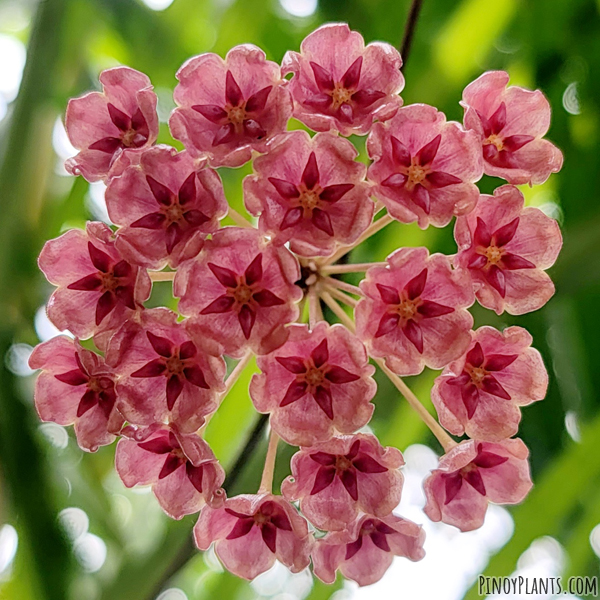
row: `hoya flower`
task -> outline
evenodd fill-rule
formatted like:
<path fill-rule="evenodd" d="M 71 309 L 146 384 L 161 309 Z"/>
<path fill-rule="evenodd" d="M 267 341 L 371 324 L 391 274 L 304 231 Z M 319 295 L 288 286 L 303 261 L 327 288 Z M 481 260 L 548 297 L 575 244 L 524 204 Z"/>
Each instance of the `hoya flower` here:
<path fill-rule="evenodd" d="M 175 519 L 198 512 L 205 503 L 220 504 L 223 500 L 223 492 L 220 487 L 224 480 L 225 474 L 207 443 L 196 434 L 183 434 L 173 428 L 156 426 L 145 431 L 141 430 L 135 431 L 132 437 L 123 437 L 117 444 L 115 463 L 116 469 L 125 486 L 130 488 L 136 485 L 150 485 L 160 505 L 167 515 Z"/>
<path fill-rule="evenodd" d="M 200 550 L 207 550 L 214 541 L 215 552 L 226 568 L 235 575 L 250 580 L 271 568 L 277 559 L 294 573 L 300 572 L 309 565 L 313 540 L 306 521 L 291 504 L 279 497 L 269 494 L 250 495 L 246 494 L 227 499 L 223 506 L 216 508 L 204 506 L 194 530 L 195 541 Z"/>
<path fill-rule="evenodd" d="M 423 547 L 425 535 L 422 527 L 406 519 L 391 514 L 382 518 L 375 518 L 369 515 L 364 515 L 353 523 L 344 531 L 330 533 L 316 542 L 312 555 L 314 573 L 319 579 L 328 584 L 334 583 L 337 570 L 345 577 L 357 582 L 360 586 L 369 585 L 380 580 L 392 563 L 394 556 L 401 556 L 413 561 L 421 560 L 425 554 Z"/>
<path fill-rule="evenodd" d="M 509 74 L 503 71 L 492 71 L 485 73 L 465 88 L 461 105 L 465 108 L 464 123 L 466 128 L 474 130 L 480 139 L 484 161 L 484 169 L 486 174 L 502 178 L 513 184 L 540 184 L 547 180 L 551 173 L 558 172 L 562 168 L 563 155 L 549 140 L 542 139 L 549 129 L 551 114 L 550 104 L 540 90 L 532 91 L 515 86 L 508 86 Z"/>
<path fill-rule="evenodd" d="M 174 283 L 174 295 L 180 297 L 179 311 L 190 317 L 189 330 L 198 337 L 212 340 L 219 349 L 214 353 L 224 353 L 240 359 L 248 348 L 260 353 L 268 352 L 285 341 L 286 333 L 283 326 L 295 320 L 299 314 L 297 304 L 303 292 L 294 283 L 300 276 L 297 260 L 287 249 L 270 244 L 253 228 L 226 227 L 216 232 L 195 259 L 185 262 L 178 271 Z"/>
<path fill-rule="evenodd" d="M 493 443 L 470 440 L 461 442 L 440 459 L 439 465 L 424 482 L 424 487 L 427 501 L 424 511 L 432 521 L 440 521 L 457 527 L 462 531 L 470 531 L 478 528 L 483 524 L 489 501 L 499 504 L 516 504 L 523 500 L 532 487 L 528 461 L 528 449 L 520 439 L 509 439 Z"/>
<path fill-rule="evenodd" d="M 500 314 L 505 310 L 510 314 L 519 315 L 539 309 L 553 296 L 555 289 L 553 282 L 544 271 L 554 264 L 562 245 L 562 236 L 557 222 L 535 207 L 524 207 L 524 196 L 515 186 L 506 185 L 495 189 L 493 196 L 482 195 L 476 209 L 468 215 L 457 219 L 454 233 L 459 251 L 455 258 L 455 265 L 468 271 L 472 278 L 477 300 L 484 306 Z"/>
<path fill-rule="evenodd" d="M 70 100 L 67 107 L 65 125 L 67 134 L 71 142 L 79 151 L 76 156 L 67 160 L 65 167 L 73 175 L 82 175 L 87 181 L 97 181 L 107 178 L 113 162 L 123 153 L 135 152 L 152 145 L 157 138 L 159 126 L 156 110 L 157 98 L 150 81 L 146 75 L 128 67 L 115 67 L 102 72 L 99 77 L 104 92 L 90 92 L 81 97 Z"/>
<path fill-rule="evenodd" d="M 355 432 L 370 420 L 374 408 L 370 401 L 375 395 L 377 386 L 373 378 L 374 368 L 369 362 L 364 345 L 342 325 L 329 326 L 326 322 L 319 322 L 311 332 L 306 325 L 294 324 L 289 327 L 289 337 L 286 343 L 277 350 L 258 359 L 257 363 L 262 372 L 253 376 L 249 390 L 254 405 L 259 412 L 271 414 L 270 421 L 271 427 L 287 442 L 292 445 L 308 446 L 330 439 L 336 431 L 347 434 Z"/>
<path fill-rule="evenodd" d="M 391 447 L 383 448 L 375 436 L 368 434 L 358 434 L 350 436 L 341 436 L 308 448 L 302 448 L 293 457 L 291 463 L 292 476 L 287 478 L 282 485 L 282 494 L 290 500 L 300 500 L 301 511 L 317 528 L 328 531 L 344 529 L 358 517 L 360 511 L 379 517 L 388 516 L 399 503 L 402 489 L 403 477 L 398 468 L 404 464 L 400 451 Z"/>
<path fill-rule="evenodd" d="M 116 329 L 148 299 L 151 289 L 151 282 L 146 271 L 125 261 L 115 247 L 113 233 L 109 227 L 100 222 L 88 222 L 85 231 L 72 229 L 55 239 L 46 242 L 39 256 L 38 263 L 49 282 L 59 287 L 50 297 L 47 307 L 48 317 L 59 330 L 68 330 L 78 337 L 84 339 L 96 334 L 95 341 L 102 348 L 105 344 L 109 333 Z"/>
<path fill-rule="evenodd" d="M 516 433 L 521 416 L 519 406 L 527 405 L 544 398 L 548 383 L 548 375 L 539 352 L 531 347 L 532 336 L 522 327 L 508 327 L 502 333 L 491 327 L 484 326 L 474 332 L 468 352 L 461 358 L 447 366 L 435 382 L 431 395 L 442 425 L 453 434 L 460 436 L 465 433 L 472 438 L 495 441 L 510 437 Z"/>
<path fill-rule="evenodd" d="M 400 108 L 395 117 L 385 123 L 375 123 L 367 141 L 367 149 L 370 157 L 375 161 L 369 169 L 369 179 L 375 183 L 374 195 L 383 202 L 392 216 L 403 223 L 418 221 L 419 227 L 424 228 L 431 224 L 439 228 L 447 225 L 453 216 L 466 214 L 474 208 L 479 197 L 479 191 L 475 183 L 484 174 L 479 141 L 474 132 L 465 131 L 457 122 L 446 122 L 445 115 L 430 105 L 417 104 Z"/>
<path fill-rule="evenodd" d="M 218 228 L 219 221 L 227 212 L 228 208 L 219 175 L 212 169 L 204 168 L 186 152 L 177 153 L 175 149 L 167 146 L 157 146 L 142 153 L 138 165 L 127 167 L 121 175 L 110 180 L 106 193 L 106 201 L 109 215 L 113 223 L 122 227 L 118 232 L 116 244 L 122 255 L 135 264 L 154 269 L 161 269 L 168 263 L 174 268 L 182 261 L 196 255 L 201 248 L 204 238 Z"/>
<path fill-rule="evenodd" d="M 312 138 L 304 131 L 295 131 L 278 138 L 267 154 L 257 158 L 254 162 L 255 175 L 247 176 L 244 181 L 244 196 L 247 209 L 251 214 L 260 215 L 259 226 L 260 230 L 270 235 L 276 243 L 290 242 L 291 250 L 302 256 L 331 255 L 337 242 L 344 244 L 355 242 L 371 222 L 374 205 L 369 196 L 369 187 L 364 180 L 366 166 L 355 161 L 358 152 L 349 141 L 329 133 L 321 133 Z"/>
<path fill-rule="evenodd" d="M 81 347 L 80 343 L 65 336 L 58 336 L 36 346 L 30 357 L 29 364 L 32 369 L 42 369 L 36 381 L 34 397 L 37 411 L 42 421 L 50 421 L 63 425 L 73 425 L 79 446 L 85 450 L 93 452 L 100 446 L 112 443 L 124 424 L 124 419 L 116 408 L 115 375 L 100 356 Z"/>
<path fill-rule="evenodd" d="M 174 91 L 174 97 L 178 106 L 172 114 L 169 124 L 173 137 L 183 142 L 188 151 L 197 156 L 208 156 L 213 166 L 238 166 L 250 160 L 253 151 L 265 152 L 269 139 L 284 131 L 292 110 L 291 99 L 282 79 L 279 65 L 267 60 L 263 51 L 249 43 L 231 48 L 224 60 L 216 54 L 206 53 L 190 59 L 176 72 L 179 82 Z"/>
<path fill-rule="evenodd" d="M 176 424 L 181 432 L 193 432 L 203 425 L 205 416 L 217 409 L 217 395 L 224 390 L 225 363 L 221 357 L 209 355 L 201 345 L 201 339 L 192 341 L 183 323 L 177 323 L 177 314 L 165 308 L 144 310 L 137 323 L 130 323 L 123 327 L 112 337 L 107 350 L 107 358 L 120 376 L 117 388 L 119 395 L 119 409 L 129 422 L 135 425 L 149 425 L 168 421 Z"/>
<path fill-rule="evenodd" d="M 415 248 L 401 248 L 390 255 L 387 260 L 387 266 L 370 268 L 360 286 L 365 295 L 355 309 L 357 335 L 367 346 L 372 356 L 385 358 L 389 369 L 400 375 L 417 375 L 425 366 L 438 370 L 465 352 L 470 342 L 470 331 L 474 320 L 466 309 L 475 301 L 466 273 L 452 270 L 449 259 L 441 254 L 430 255 L 426 247 Z"/>
<path fill-rule="evenodd" d="M 398 95 L 404 86 L 404 79 L 400 71 L 402 60 L 397 50 L 387 43 L 375 42 L 365 46 L 363 37 L 343 23 L 325 24 L 306 37 L 301 44 L 301 53 L 288 51 L 281 62 L 283 74 L 294 73 L 288 86 L 294 101 L 294 116 L 315 131 L 337 130 L 346 136 L 352 134 L 363 135 L 367 133 L 375 119 L 385 121 L 394 115 L 401 103 Z"/>

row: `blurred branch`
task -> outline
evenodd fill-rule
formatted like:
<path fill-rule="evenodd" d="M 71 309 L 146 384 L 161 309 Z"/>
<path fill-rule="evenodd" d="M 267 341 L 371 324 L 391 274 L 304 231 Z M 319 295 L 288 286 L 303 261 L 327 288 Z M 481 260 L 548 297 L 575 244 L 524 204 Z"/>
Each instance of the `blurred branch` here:
<path fill-rule="evenodd" d="M 419 17 L 423 2 L 423 0 L 413 0 L 410 8 L 408 17 L 404 32 L 400 51 L 403 61 L 403 66 L 405 69 L 410 52 L 417 22 Z"/>

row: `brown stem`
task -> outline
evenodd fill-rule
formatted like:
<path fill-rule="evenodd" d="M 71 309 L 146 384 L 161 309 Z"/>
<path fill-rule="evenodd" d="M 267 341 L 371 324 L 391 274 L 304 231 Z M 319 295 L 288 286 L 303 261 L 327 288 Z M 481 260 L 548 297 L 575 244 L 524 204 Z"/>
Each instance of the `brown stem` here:
<path fill-rule="evenodd" d="M 413 0 L 409 12 L 405 28 L 400 51 L 403 62 L 403 66 L 405 69 L 410 52 L 416 26 L 422 6 L 424 0 Z"/>

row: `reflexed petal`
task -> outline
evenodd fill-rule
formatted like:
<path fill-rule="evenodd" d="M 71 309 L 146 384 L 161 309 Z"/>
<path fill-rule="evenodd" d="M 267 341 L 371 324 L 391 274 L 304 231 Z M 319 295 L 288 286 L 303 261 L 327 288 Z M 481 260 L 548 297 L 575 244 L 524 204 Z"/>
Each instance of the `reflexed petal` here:
<path fill-rule="evenodd" d="M 425 318 L 432 318 L 437 317 L 454 312 L 455 309 L 432 301 L 423 301 L 423 303 L 418 307 L 417 312 Z"/>
<path fill-rule="evenodd" d="M 319 368 L 329 360 L 329 354 L 327 338 L 325 338 L 312 350 L 311 355 L 315 367 Z"/>
<path fill-rule="evenodd" d="M 238 284 L 236 274 L 231 270 L 227 268 L 219 266 L 213 263 L 208 263 L 207 265 L 211 271 L 222 285 L 226 286 L 224 287 L 236 288 Z"/>
<path fill-rule="evenodd" d="M 178 223 L 174 222 L 169 225 L 166 231 L 166 249 L 169 254 L 173 251 L 174 247 L 183 239 L 183 232 L 181 228 Z"/>
<path fill-rule="evenodd" d="M 494 232 L 495 244 L 496 246 L 501 247 L 505 245 L 512 240 L 515 234 L 518 227 L 520 220 L 519 216 L 507 224 L 502 227 L 498 229 Z"/>
<path fill-rule="evenodd" d="M 77 417 L 80 417 L 86 412 L 98 403 L 98 394 L 91 390 L 87 390 L 83 395 L 78 405 L 77 412 Z"/>
<path fill-rule="evenodd" d="M 262 253 L 259 253 L 252 261 L 245 271 L 245 280 L 246 284 L 250 286 L 258 282 L 262 279 L 263 274 L 262 261 Z"/>
<path fill-rule="evenodd" d="M 177 455 L 169 454 L 166 458 L 162 468 L 158 476 L 159 480 L 163 479 L 168 476 L 181 466 L 182 461 Z"/>
<path fill-rule="evenodd" d="M 178 197 L 180 205 L 185 205 L 186 203 L 194 201 L 196 198 L 196 173 L 194 172 L 189 175 L 181 186 L 178 193 Z"/>
<path fill-rule="evenodd" d="M 99 274 L 95 273 L 84 277 L 75 282 L 68 285 L 67 289 L 73 290 L 84 291 L 92 291 L 96 290 L 101 287 L 101 280 Z"/>
<path fill-rule="evenodd" d="M 447 505 L 453 500 L 460 490 L 462 486 L 463 480 L 459 473 L 455 473 L 457 474 L 446 475 L 444 479 L 445 479 L 445 494 L 446 496 L 444 504 Z"/>
<path fill-rule="evenodd" d="M 392 305 L 396 305 L 400 304 L 400 299 L 398 291 L 394 288 L 381 284 L 376 284 L 376 286 L 384 303 Z"/>
<path fill-rule="evenodd" d="M 480 398 L 479 394 L 479 390 L 476 386 L 471 383 L 469 383 L 462 388 L 461 392 L 461 396 L 464 404 L 467 411 L 467 415 L 468 419 L 473 418 L 477 408 Z"/>
<path fill-rule="evenodd" d="M 356 472 L 352 468 L 347 470 L 343 471 L 340 478 L 346 490 L 354 501 L 358 501 L 358 493 Z"/>
<path fill-rule="evenodd" d="M 212 302 L 199 313 L 202 314 L 218 314 L 222 313 L 229 312 L 235 303 L 235 300 L 232 296 L 224 295 L 216 299 Z"/>
<path fill-rule="evenodd" d="M 194 357 L 197 353 L 197 349 L 194 343 L 189 341 L 183 343 L 180 347 L 179 354 L 180 359 L 185 360 Z"/>
<path fill-rule="evenodd" d="M 376 531 L 370 534 L 371 539 L 376 546 L 382 550 L 386 552 L 390 552 L 390 548 L 386 538 L 386 535 L 380 532 Z"/>
<path fill-rule="evenodd" d="M 366 109 L 379 100 L 385 97 L 386 95 L 384 92 L 375 90 L 360 90 L 352 95 L 352 101 L 356 104 L 361 108 Z"/>
<path fill-rule="evenodd" d="M 459 376 L 455 377 L 446 379 L 446 384 L 454 386 L 461 386 L 465 385 L 471 381 L 471 376 L 464 372 Z"/>
<path fill-rule="evenodd" d="M 362 65 L 363 59 L 361 55 L 354 61 L 346 71 L 342 78 L 341 82 L 343 87 L 349 90 L 354 89 L 358 86 L 360 79 Z"/>
<path fill-rule="evenodd" d="M 506 294 L 506 287 L 505 276 L 503 272 L 500 268 L 493 264 L 489 270 L 490 271 L 484 272 L 486 279 L 491 286 L 499 293 L 502 298 L 504 298 Z"/>
<path fill-rule="evenodd" d="M 280 226 L 281 231 L 291 227 L 298 225 L 302 221 L 303 217 L 303 209 L 300 207 L 296 207 L 288 210 L 284 216 Z"/>
<path fill-rule="evenodd" d="M 337 115 L 340 120 L 349 124 L 352 123 L 354 116 L 352 107 L 348 104 L 343 104 L 339 107 Z"/>
<path fill-rule="evenodd" d="M 337 184 L 335 185 L 331 185 L 324 188 L 319 197 L 321 200 L 333 203 L 339 200 L 349 191 L 354 188 L 354 184 Z"/>
<path fill-rule="evenodd" d="M 183 217 L 187 223 L 193 227 L 198 227 L 209 221 L 211 219 L 199 210 L 194 209 L 188 211 L 183 214 Z"/>
<path fill-rule="evenodd" d="M 183 373 L 186 379 L 192 384 L 197 387 L 204 389 L 210 389 L 210 387 L 206 381 L 205 377 L 201 368 L 197 364 L 189 367 L 184 368 Z"/>
<path fill-rule="evenodd" d="M 477 466 L 481 468 L 492 468 L 500 465 L 504 463 L 508 460 L 509 456 L 502 456 L 486 451 L 480 451 L 472 462 Z"/>
<path fill-rule="evenodd" d="M 147 175 L 146 180 L 156 200 L 161 204 L 166 206 L 170 206 L 173 197 L 173 193 L 164 185 L 159 182 L 149 175 Z"/>
<path fill-rule="evenodd" d="M 131 223 L 130 227 L 137 228 L 141 228 L 153 230 L 160 229 L 163 225 L 166 219 L 165 215 L 161 213 L 155 212 L 157 213 L 150 213 Z"/>
<path fill-rule="evenodd" d="M 235 129 L 233 123 L 228 123 L 230 124 L 224 125 L 217 130 L 213 139 L 212 145 L 215 146 L 228 143 L 234 140 L 236 136 L 235 133 Z"/>
<path fill-rule="evenodd" d="M 125 286 L 119 286 L 115 289 L 114 293 L 117 299 L 130 309 L 135 310 L 136 307 L 134 295 L 134 289 L 132 285 L 127 285 Z"/>
<path fill-rule="evenodd" d="M 243 122 L 244 133 L 248 136 L 252 138 L 260 139 L 266 136 L 266 131 L 256 120 L 248 119 Z"/>
<path fill-rule="evenodd" d="M 318 64 L 314 62 L 310 62 L 311 67 L 314 75 L 316 84 L 321 92 L 326 92 L 334 90 L 334 84 L 331 75 L 322 67 Z"/>
<path fill-rule="evenodd" d="M 152 453 L 159 454 L 163 454 L 170 453 L 173 448 L 169 441 L 167 437 L 161 437 L 149 440 L 138 444 L 139 447 L 143 449 Z"/>
<path fill-rule="evenodd" d="M 485 255 L 479 254 L 474 254 L 470 260 L 468 264 L 468 268 L 475 269 L 480 269 L 484 268 L 487 264 L 488 261 Z"/>
<path fill-rule="evenodd" d="M 259 111 L 264 109 L 268 98 L 273 86 L 266 86 L 251 96 L 247 101 L 245 107 L 245 111 L 248 112 Z"/>
<path fill-rule="evenodd" d="M 287 515 L 283 509 L 277 504 L 273 503 L 274 507 L 271 516 L 271 521 L 275 527 L 284 531 L 292 531 L 293 529 L 290 521 Z M 264 503 L 263 506 L 264 509 Z"/>
<path fill-rule="evenodd" d="M 441 141 L 441 134 L 438 134 L 436 137 L 420 149 L 417 153 L 417 157 L 421 166 L 425 166 L 432 162 L 436 155 Z"/>
<path fill-rule="evenodd" d="M 238 320 L 242 329 L 245 338 L 249 340 L 256 318 L 256 312 L 247 305 L 243 305 L 238 315 Z"/>
<path fill-rule="evenodd" d="M 201 494 L 203 490 L 202 482 L 204 469 L 202 464 L 196 467 L 189 461 L 186 464 L 186 473 L 190 481 L 196 490 Z"/>
<path fill-rule="evenodd" d="M 503 101 L 498 108 L 488 120 L 489 126 L 491 130 L 491 133 L 496 134 L 500 133 L 506 124 L 506 106 Z"/>
<path fill-rule="evenodd" d="M 420 297 L 424 290 L 427 281 L 428 275 L 427 268 L 424 268 L 418 275 L 412 279 L 406 284 L 404 289 L 410 299 L 413 300 Z"/>
<path fill-rule="evenodd" d="M 477 469 L 470 471 L 464 474 L 464 479 L 478 492 L 483 496 L 487 495 L 486 494 L 486 489 L 481 475 Z"/>
<path fill-rule="evenodd" d="M 427 182 L 434 188 L 443 188 L 448 186 L 458 184 L 463 182 L 460 178 L 448 173 L 438 171 L 436 172 L 429 173 L 426 177 Z"/>
<path fill-rule="evenodd" d="M 95 150 L 109 154 L 113 154 L 119 148 L 123 146 L 123 144 L 120 138 L 112 137 L 105 137 L 91 144 L 88 149 L 91 150 Z"/>
<path fill-rule="evenodd" d="M 223 108 L 216 105 L 194 105 L 190 108 L 199 113 L 207 119 L 213 123 L 221 125 L 227 122 L 228 117 L 227 113 Z"/>
<path fill-rule="evenodd" d="M 391 136 L 392 153 L 392 157 L 395 164 L 399 166 L 403 166 L 408 167 L 411 163 L 411 157 L 410 153 L 406 147 L 399 139 L 394 136 Z"/>
<path fill-rule="evenodd" d="M 310 155 L 306 165 L 302 174 L 301 180 L 308 189 L 311 190 L 319 183 L 320 176 L 315 153 L 313 150 Z"/>
<path fill-rule="evenodd" d="M 229 534 L 225 538 L 229 540 L 238 538 L 247 535 L 255 524 L 255 520 L 251 517 L 241 516 L 236 523 Z M 231 514 L 234 511 L 227 511 Z M 235 516 L 240 516 L 237 512 Z"/>
<path fill-rule="evenodd" d="M 55 374 L 55 378 L 62 382 L 72 386 L 77 386 L 88 383 L 89 377 L 79 369 L 76 369 L 71 371 L 56 375 Z"/>
<path fill-rule="evenodd" d="M 239 106 L 243 100 L 243 96 L 241 90 L 232 73 L 228 69 L 226 76 L 226 89 L 225 93 L 226 97 L 226 101 L 232 106 Z"/>
<path fill-rule="evenodd" d="M 527 269 L 536 268 L 536 265 L 528 260 L 521 257 L 515 254 L 507 253 L 502 256 L 502 264 L 505 269 L 510 270 Z"/>
<path fill-rule="evenodd" d="M 356 456 L 357 455 L 360 448 L 360 440 L 355 440 L 352 444 L 350 451 L 344 456 L 349 460 L 353 460 Z"/>
<path fill-rule="evenodd" d="M 385 473 L 388 469 L 379 463 L 373 458 L 367 454 L 363 454 L 363 455 L 354 460 L 353 463 L 354 467 L 359 471 L 363 473 Z"/>
<path fill-rule="evenodd" d="M 351 382 L 359 380 L 360 376 L 350 372 L 343 368 L 338 366 L 331 366 L 325 376 L 327 380 L 335 384 L 342 384 Z"/>
<path fill-rule="evenodd" d="M 298 198 L 300 194 L 295 184 L 285 180 L 272 177 L 269 177 L 268 180 L 275 188 L 280 195 L 285 199 Z"/>
<path fill-rule="evenodd" d="M 294 381 L 289 386 L 284 397 L 279 406 L 282 407 L 286 406 L 296 401 L 305 395 L 306 391 L 308 387 L 306 383 L 302 382 Z"/>
<path fill-rule="evenodd" d="M 374 337 L 378 338 L 389 333 L 397 328 L 400 322 L 400 318 L 398 314 L 394 313 L 387 313 L 382 316 L 377 330 Z"/>
<path fill-rule="evenodd" d="M 503 139 L 503 146 L 506 151 L 510 152 L 514 152 L 518 150 L 527 144 L 535 139 L 533 136 L 527 135 L 513 135 Z"/>
<path fill-rule="evenodd" d="M 141 368 L 131 374 L 131 377 L 137 378 L 141 378 L 156 377 L 161 375 L 166 371 L 166 366 L 164 362 L 160 359 L 156 359 L 148 363 Z"/>
<path fill-rule="evenodd" d="M 479 217 L 477 217 L 477 225 L 474 234 L 474 241 L 475 245 L 482 246 L 486 248 L 490 246 L 491 242 L 491 234 L 485 222 Z"/>
<path fill-rule="evenodd" d="M 362 535 L 360 535 L 357 540 L 353 542 L 346 545 L 346 550 L 345 561 L 349 560 L 361 549 L 362 545 L 363 539 Z"/>
<path fill-rule="evenodd" d="M 484 361 L 485 357 L 480 343 L 476 342 L 474 346 L 467 354 L 466 358 L 466 362 L 474 367 L 481 367 Z"/>
<path fill-rule="evenodd" d="M 95 315 L 95 321 L 96 325 L 100 325 L 100 324 L 104 319 L 114 308 L 117 302 L 115 295 L 111 292 L 107 291 L 100 297 L 97 303 Z"/>
<path fill-rule="evenodd" d="M 383 180 L 381 184 L 388 187 L 404 187 L 408 179 L 406 175 L 399 173 L 395 173 Z"/>
<path fill-rule="evenodd" d="M 286 302 L 268 290 L 262 290 L 253 294 L 253 299 L 262 307 L 267 308 L 269 307 L 282 305 Z"/>
<path fill-rule="evenodd" d="M 315 227 L 329 235 L 333 237 L 334 233 L 330 216 L 325 211 L 315 208 L 312 215 L 312 222 Z"/>
<path fill-rule="evenodd" d="M 414 320 L 410 320 L 406 322 L 403 328 L 403 332 L 409 341 L 414 345 L 418 352 L 422 354 L 423 350 L 423 333 L 421 327 Z"/>
<path fill-rule="evenodd" d="M 174 347 L 171 341 L 166 338 L 156 335 L 148 330 L 146 333 L 147 337 L 155 352 L 161 356 L 168 358 L 172 356 L 173 354 Z"/>
<path fill-rule="evenodd" d="M 321 466 L 317 472 L 312 490 L 311 489 L 310 496 L 318 493 L 329 486 L 333 481 L 335 477 L 336 471 L 335 467 Z"/>
<path fill-rule="evenodd" d="M 511 396 L 493 376 L 489 375 L 484 379 L 482 386 L 483 390 L 488 393 L 506 400 L 510 400 Z"/>
<path fill-rule="evenodd" d="M 96 247 L 95 245 L 88 241 L 88 249 L 90 257 L 94 267 L 100 271 L 105 273 L 109 271 L 112 264 L 112 261 L 109 255 L 104 252 Z"/>
<path fill-rule="evenodd" d="M 518 358 L 519 354 L 509 355 L 494 354 L 492 355 L 488 355 L 486 359 L 485 368 L 488 371 L 496 372 L 502 370 L 514 362 Z"/>
<path fill-rule="evenodd" d="M 110 118 L 114 125 L 122 131 L 127 131 L 131 126 L 131 121 L 130 117 L 115 106 L 109 102 L 107 106 Z"/>
<path fill-rule="evenodd" d="M 169 411 L 171 411 L 176 401 L 180 395 L 183 389 L 183 382 L 178 375 L 172 375 L 167 382 L 166 388 L 167 406 Z"/>
<path fill-rule="evenodd" d="M 131 275 L 132 269 L 131 265 L 127 262 L 125 260 L 121 260 L 114 266 L 113 271 L 113 275 L 116 277 L 127 277 Z"/>
<path fill-rule="evenodd" d="M 314 452 L 309 455 L 312 460 L 324 466 L 328 466 L 335 465 L 337 459 L 335 455 L 324 452 Z"/>
<path fill-rule="evenodd" d="M 431 206 L 431 201 L 429 193 L 425 187 L 419 184 L 414 189 L 412 196 L 412 201 L 427 214 L 429 214 Z"/>
<path fill-rule="evenodd" d="M 332 397 L 329 390 L 322 386 L 318 386 L 313 395 L 315 400 L 319 406 L 325 413 L 329 419 L 333 419 Z"/>
<path fill-rule="evenodd" d="M 277 529 L 273 524 L 269 523 L 264 523 L 261 530 L 262 538 L 265 543 L 271 552 L 275 553 L 276 549 Z"/>
<path fill-rule="evenodd" d="M 306 367 L 303 359 L 299 357 L 276 357 L 277 362 L 285 368 L 290 372 L 296 374 L 301 374 L 306 372 Z"/>

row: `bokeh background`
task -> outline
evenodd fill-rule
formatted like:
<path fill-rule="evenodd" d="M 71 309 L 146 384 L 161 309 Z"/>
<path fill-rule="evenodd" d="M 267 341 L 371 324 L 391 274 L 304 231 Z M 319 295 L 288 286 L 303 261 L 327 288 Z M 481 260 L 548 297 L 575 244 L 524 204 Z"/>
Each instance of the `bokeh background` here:
<path fill-rule="evenodd" d="M 61 164 L 73 153 L 61 122 L 67 100 L 97 86 L 98 71 L 122 63 L 148 73 L 158 91 L 162 142 L 171 143 L 166 125 L 177 68 L 191 55 L 211 51 L 223 54 L 235 44 L 251 42 L 265 49 L 269 58 L 279 61 L 287 49 L 297 49 L 304 35 L 325 21 L 346 21 L 370 40 L 400 44 L 410 1 L 406 0 L 46 0 L 0 0 L 0 504 L 0 598 L 8 600 L 243 600 L 257 598 L 270 600 L 396 598 L 451 600 L 476 597 L 476 574 L 545 576 L 598 575 L 600 564 L 600 208 L 600 0 L 425 0 L 405 73 L 404 103 L 425 102 L 437 106 L 452 119 L 461 120 L 460 95 L 465 85 L 486 69 L 507 69 L 514 84 L 543 89 L 554 108 L 550 137 L 565 153 L 564 169 L 543 185 L 523 190 L 529 201 L 560 221 L 566 245 L 551 274 L 557 285 L 556 297 L 540 311 L 517 319 L 473 307 L 477 325 L 522 325 L 530 330 L 552 376 L 547 400 L 525 409 L 520 434 L 530 448 L 535 488 L 523 504 L 508 510 L 492 506 L 483 529 L 469 534 L 426 521 L 419 482 L 436 461 L 440 447 L 387 381 L 381 380 L 372 427 L 383 443 L 405 450 L 407 485 L 400 511 L 427 528 L 426 558 L 416 565 L 398 558 L 381 583 L 362 589 L 341 580 L 329 588 L 313 580 L 308 572 L 292 576 L 278 567 L 249 584 L 222 572 L 214 555 L 194 553 L 191 542 L 192 516 L 176 523 L 163 515 L 149 490 L 126 490 L 113 471 L 114 447 L 105 447 L 93 455 L 82 453 L 67 428 L 38 422 L 32 400 L 34 377 L 26 364 L 32 346 L 58 333 L 45 317 L 44 305 L 51 290 L 35 266 L 43 242 L 90 219 L 106 220 L 102 186 L 67 176 Z M 225 466 L 232 465 L 257 419 L 246 392 L 251 369 L 236 386 L 207 430 L 209 441 Z M 396 247 L 422 245 L 448 253 L 455 251 L 451 228 L 426 230 L 395 224 L 382 231 L 351 257 L 352 261 L 381 260 Z M 265 450 L 262 438 L 255 453 L 243 459 L 243 468 L 230 495 L 256 490 Z M 250 166 L 222 172 L 228 200 L 243 211 L 240 183 Z M 428 371 L 408 383 L 426 403 L 435 372 Z M 293 449 L 281 449 L 276 481 L 282 481 Z M 150 303 L 167 303 L 169 284 L 158 283 Z M 487 193 L 501 182 L 485 177 L 480 186 Z"/>

